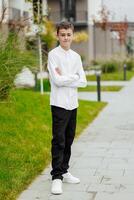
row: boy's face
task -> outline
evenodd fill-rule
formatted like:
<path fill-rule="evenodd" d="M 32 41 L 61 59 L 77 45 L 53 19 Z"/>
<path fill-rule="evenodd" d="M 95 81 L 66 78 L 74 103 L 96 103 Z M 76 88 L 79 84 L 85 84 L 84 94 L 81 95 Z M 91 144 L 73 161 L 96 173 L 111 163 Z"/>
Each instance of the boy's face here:
<path fill-rule="evenodd" d="M 71 28 L 67 29 L 60 29 L 58 34 L 57 35 L 58 39 L 60 44 L 63 49 L 68 50 L 70 48 L 73 38 L 73 32 Z"/>

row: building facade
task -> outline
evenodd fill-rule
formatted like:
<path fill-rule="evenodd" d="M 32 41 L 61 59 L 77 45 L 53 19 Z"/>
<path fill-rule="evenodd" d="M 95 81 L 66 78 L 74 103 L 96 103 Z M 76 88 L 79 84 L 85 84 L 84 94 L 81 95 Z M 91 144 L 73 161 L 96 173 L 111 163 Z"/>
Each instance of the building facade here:
<path fill-rule="evenodd" d="M 83 57 L 85 58 L 85 65 L 87 65 L 93 60 L 100 60 L 109 59 L 115 56 L 120 57 L 120 56 L 125 57 L 127 54 L 126 47 L 126 43 L 131 36 L 133 42 L 133 34 L 134 28 L 132 24 L 134 23 L 128 23 L 128 27 L 126 37 L 126 42 L 122 43 L 121 44 L 120 39 L 119 32 L 117 31 L 112 30 L 110 27 L 105 30 L 104 30 L 100 27 L 96 26 L 93 21 L 94 17 L 99 19 L 99 15 L 97 16 L 98 11 L 101 10 L 101 9 L 103 5 L 103 1 L 97 0 L 49 0 L 48 3 L 49 15 L 48 15 L 50 20 L 54 21 L 55 24 L 63 20 L 67 20 L 73 22 L 73 23 L 75 27 L 75 31 L 86 31 L 89 37 L 88 41 L 87 42 L 83 42 L 79 44 L 73 44 L 72 47 L 75 50 Z M 125 23 L 123 22 L 115 22 L 115 23 L 111 21 L 110 23 L 112 24 Z"/>
<path fill-rule="evenodd" d="M 84 61 L 84 65 L 88 65 L 93 60 L 108 59 L 116 55 L 120 55 L 124 56 L 127 54 L 126 47 L 126 43 L 120 45 L 118 32 L 113 31 L 109 28 L 105 31 L 98 27 L 93 23 L 93 18 L 101 7 L 102 6 L 99 0 L 48 0 L 50 1 L 44 0 L 39 0 L 42 5 L 42 15 L 48 15 L 48 18 L 56 24 L 63 20 L 67 20 L 73 22 L 75 27 L 75 31 L 85 31 L 88 35 L 88 41 L 79 43 L 74 43 L 71 47 L 75 50 L 81 55 Z M 0 23 L 2 20 L 2 25 L 0 28 L 4 33 L 8 32 L 8 24 L 11 20 L 15 20 L 26 19 L 29 23 L 34 23 L 33 16 L 34 15 L 33 10 L 33 4 L 25 0 L 0 0 Z M 134 23 L 130 22 L 132 23 L 128 23 L 128 28 L 127 33 L 126 42 L 129 41 L 129 44 L 132 46 L 134 42 Z M 33 3 L 38 1 L 33 0 Z M 4 15 L 2 15 L 3 13 L 4 11 Z"/>

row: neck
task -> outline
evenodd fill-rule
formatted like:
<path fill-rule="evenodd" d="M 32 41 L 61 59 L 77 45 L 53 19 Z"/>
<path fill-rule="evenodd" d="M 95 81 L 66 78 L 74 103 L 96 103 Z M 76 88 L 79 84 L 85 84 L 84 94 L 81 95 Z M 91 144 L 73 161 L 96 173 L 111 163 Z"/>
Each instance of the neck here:
<path fill-rule="evenodd" d="M 70 49 L 70 45 L 69 47 L 60 46 L 66 51 L 68 51 Z"/>

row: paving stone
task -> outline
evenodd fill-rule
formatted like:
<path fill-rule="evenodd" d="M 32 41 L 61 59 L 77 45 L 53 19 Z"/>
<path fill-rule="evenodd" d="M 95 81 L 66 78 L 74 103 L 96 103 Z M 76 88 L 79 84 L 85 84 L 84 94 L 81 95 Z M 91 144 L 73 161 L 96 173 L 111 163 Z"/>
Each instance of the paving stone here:
<path fill-rule="evenodd" d="M 97 193 L 95 200 L 130 200 L 134 199 L 134 194 L 130 193 L 124 193 L 126 194 L 121 193 L 117 194 L 109 193 L 110 194 L 102 193 Z"/>
<path fill-rule="evenodd" d="M 99 193 L 97 192 L 111 193 L 118 193 L 120 191 L 121 185 L 119 184 L 92 184 L 88 187 L 87 192 L 89 192 L 93 191 Z"/>
<path fill-rule="evenodd" d="M 51 195 L 48 200 L 65 200 L 65 199 L 69 200 L 73 200 L 77 199 L 82 200 L 93 200 L 94 194 L 93 193 L 81 192 L 65 192 L 61 195 Z"/>
<path fill-rule="evenodd" d="M 98 175 L 107 176 L 111 176 L 109 177 L 113 176 L 112 177 L 120 176 L 124 176 L 125 170 L 112 170 L 108 169 L 102 170 L 104 169 L 100 169 L 96 170 L 95 176 Z"/>
<path fill-rule="evenodd" d="M 104 176 L 101 183 L 104 184 L 119 184 L 117 183 L 122 184 L 134 184 L 134 178 L 131 176 L 122 176 L 124 177 L 118 176 L 114 177 L 110 176 L 112 177 L 108 176 Z"/>

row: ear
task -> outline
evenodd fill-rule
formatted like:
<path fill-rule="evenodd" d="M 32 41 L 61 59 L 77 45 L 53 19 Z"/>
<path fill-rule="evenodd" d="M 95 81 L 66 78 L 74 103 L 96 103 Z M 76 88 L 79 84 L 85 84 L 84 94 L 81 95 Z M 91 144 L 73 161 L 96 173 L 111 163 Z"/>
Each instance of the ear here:
<path fill-rule="evenodd" d="M 59 37 L 57 33 L 56 36 L 56 37 L 59 42 Z"/>

